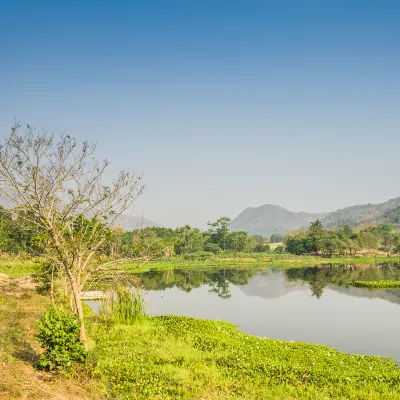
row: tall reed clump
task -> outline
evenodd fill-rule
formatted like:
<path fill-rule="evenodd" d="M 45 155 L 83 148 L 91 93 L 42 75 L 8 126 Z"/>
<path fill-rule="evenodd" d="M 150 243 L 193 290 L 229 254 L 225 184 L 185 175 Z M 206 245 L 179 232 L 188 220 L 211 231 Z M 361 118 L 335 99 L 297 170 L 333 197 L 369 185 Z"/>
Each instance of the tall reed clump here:
<path fill-rule="evenodd" d="M 106 321 L 110 323 L 118 324 L 131 325 L 140 319 L 146 316 L 146 308 L 144 296 L 142 291 L 133 287 L 119 286 L 108 292 L 107 291 L 105 299 L 102 300 L 100 315 Z"/>

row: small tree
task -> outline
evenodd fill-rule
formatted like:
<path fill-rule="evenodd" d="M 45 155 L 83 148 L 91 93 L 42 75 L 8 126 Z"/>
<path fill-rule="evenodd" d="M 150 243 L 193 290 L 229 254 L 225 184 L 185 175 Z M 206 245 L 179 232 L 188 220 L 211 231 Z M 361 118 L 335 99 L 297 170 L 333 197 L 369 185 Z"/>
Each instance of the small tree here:
<path fill-rule="evenodd" d="M 229 231 L 229 225 L 231 221 L 229 217 L 221 217 L 215 222 L 208 222 L 207 224 L 209 227 L 205 234 L 208 242 L 215 243 L 222 249 L 225 250 L 227 246 Z"/>
<path fill-rule="evenodd" d="M 0 146 L 0 195 L 19 210 L 19 214 L 26 222 L 35 227 L 38 234 L 43 235 L 45 242 L 43 257 L 57 267 L 63 269 L 68 279 L 75 305 L 75 310 L 80 322 L 80 338 L 86 346 L 86 338 L 81 295 L 84 286 L 93 275 L 110 268 L 123 260 L 105 262 L 102 253 L 111 228 L 118 217 L 132 206 L 135 200 L 143 191 L 142 179 L 122 170 L 109 186 L 104 181 L 105 172 L 109 164 L 108 160 L 98 160 L 95 156 L 96 146 L 85 141 L 80 144 L 68 135 L 58 135 L 40 132 L 28 125 L 21 134 L 22 127 L 17 123 Z"/>

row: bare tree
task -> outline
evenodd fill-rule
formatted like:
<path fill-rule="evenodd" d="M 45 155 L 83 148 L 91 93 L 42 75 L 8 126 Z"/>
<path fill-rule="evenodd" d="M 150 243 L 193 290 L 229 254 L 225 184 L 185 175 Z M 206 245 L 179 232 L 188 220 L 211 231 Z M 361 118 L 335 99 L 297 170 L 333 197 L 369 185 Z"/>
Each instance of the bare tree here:
<path fill-rule="evenodd" d="M 24 129 L 17 123 L 11 129 L 11 134 L 5 138 L 0 148 L 0 195 L 19 210 L 24 219 L 36 229 L 45 238 L 44 257 L 54 265 L 62 269 L 68 278 L 78 317 L 81 323 L 80 339 L 86 344 L 86 340 L 81 293 L 84 286 L 93 275 L 106 270 L 123 260 L 104 260 L 103 249 L 112 226 L 118 217 L 132 207 L 134 202 L 143 192 L 142 178 L 122 170 L 110 184 L 105 184 L 104 177 L 109 163 L 106 159 L 98 160 L 95 156 L 96 146 L 87 142 L 79 143 L 68 135 L 58 135 L 43 131 L 39 132 L 28 125 Z"/>

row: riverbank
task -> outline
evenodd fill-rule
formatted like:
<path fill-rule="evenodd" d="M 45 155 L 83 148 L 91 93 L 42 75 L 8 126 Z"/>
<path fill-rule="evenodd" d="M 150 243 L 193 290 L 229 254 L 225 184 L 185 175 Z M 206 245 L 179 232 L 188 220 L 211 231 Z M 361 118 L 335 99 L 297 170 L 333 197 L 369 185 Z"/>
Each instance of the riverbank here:
<path fill-rule="evenodd" d="M 243 268 L 256 268 L 260 269 L 269 267 L 284 268 L 294 268 L 327 265 L 352 264 L 364 265 L 369 264 L 400 263 L 400 256 L 392 257 L 393 256 L 343 257 L 326 258 L 317 256 L 272 255 L 264 256 L 224 257 L 217 256 L 204 260 L 186 260 L 179 258 L 175 258 L 144 263 L 128 263 L 122 266 L 128 272 L 134 273 L 145 272 L 151 270 L 168 270 L 173 269 L 196 268 L 218 267 Z"/>
<path fill-rule="evenodd" d="M 104 391 L 99 380 L 92 378 L 89 373 L 76 374 L 68 379 L 62 376 L 48 373 L 36 369 L 35 364 L 41 351 L 38 343 L 34 336 L 37 332 L 36 321 L 45 311 L 46 307 L 50 307 L 50 299 L 35 292 L 33 280 L 29 277 L 22 278 L 8 277 L 0 275 L 0 367 L 1 371 L 0 388 L 0 399 L 9 400 L 13 399 L 58 400 L 88 400 L 103 399 Z"/>
<path fill-rule="evenodd" d="M 288 254 L 264 254 L 256 253 L 242 254 L 240 253 L 236 256 L 216 256 L 200 260 L 198 259 L 192 260 L 181 257 L 173 257 L 169 259 L 145 262 L 126 263 L 121 266 L 127 273 L 134 273 L 145 272 L 151 270 L 165 270 L 191 268 L 225 267 L 234 268 L 255 268 L 260 269 L 269 267 L 284 268 L 294 268 L 327 265 L 352 264 L 355 265 L 392 263 L 400 263 L 400 256 L 385 256 L 381 255 L 371 256 L 339 257 L 335 257 L 329 258 L 317 256 L 299 256 Z M 2 273 L 15 278 L 37 274 L 40 268 L 40 260 L 13 258 L 2 258 L 0 261 L 0 273 Z"/>
<path fill-rule="evenodd" d="M 90 362 L 69 379 L 40 371 L 33 368 L 40 349 L 34 337 L 36 330 L 36 320 L 50 304 L 49 298 L 37 294 L 32 286 L 21 287 L 20 282 L 26 283 L 26 279 L 7 278 L 0 286 L 0 361 L 4 371 L 0 385 L 0 399 L 23 399 L 27 398 L 44 399 L 143 399 L 165 398 L 202 399 L 341 399 L 400 399 L 400 371 L 394 361 L 377 357 L 344 354 L 326 346 L 261 338 L 242 333 L 230 323 L 173 316 L 144 318 L 132 326 L 122 325 L 104 326 L 92 316 L 89 332 L 91 345 Z"/>
<path fill-rule="evenodd" d="M 173 316 L 147 318 L 133 326 L 120 325 L 109 328 L 102 327 L 95 335 L 97 345 L 94 351 L 97 362 L 96 370 L 106 386 L 110 387 L 113 398 L 135 398 L 239 399 L 379 399 L 400 399 L 400 371 L 394 361 L 377 357 L 344 354 L 326 346 L 261 338 L 242 333 L 230 323 Z"/>

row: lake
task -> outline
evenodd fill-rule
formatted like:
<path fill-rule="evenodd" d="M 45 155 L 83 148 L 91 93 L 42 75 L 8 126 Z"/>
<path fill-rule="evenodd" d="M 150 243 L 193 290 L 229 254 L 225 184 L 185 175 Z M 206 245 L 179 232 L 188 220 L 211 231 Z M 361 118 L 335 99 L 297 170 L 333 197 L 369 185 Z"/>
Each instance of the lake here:
<path fill-rule="evenodd" d="M 400 279 L 400 265 L 389 264 L 378 266 L 331 266 L 304 268 L 278 269 L 270 268 L 260 271 L 245 269 L 187 269 L 167 271 L 150 271 L 138 275 L 147 297 L 148 308 L 151 315 L 175 314 L 201 318 L 225 320 L 236 324 L 240 330 L 250 334 L 265 337 L 325 344 L 344 352 L 384 356 L 400 362 L 400 317 L 400 290 L 370 290 L 347 287 L 346 282 L 357 280 Z"/>

